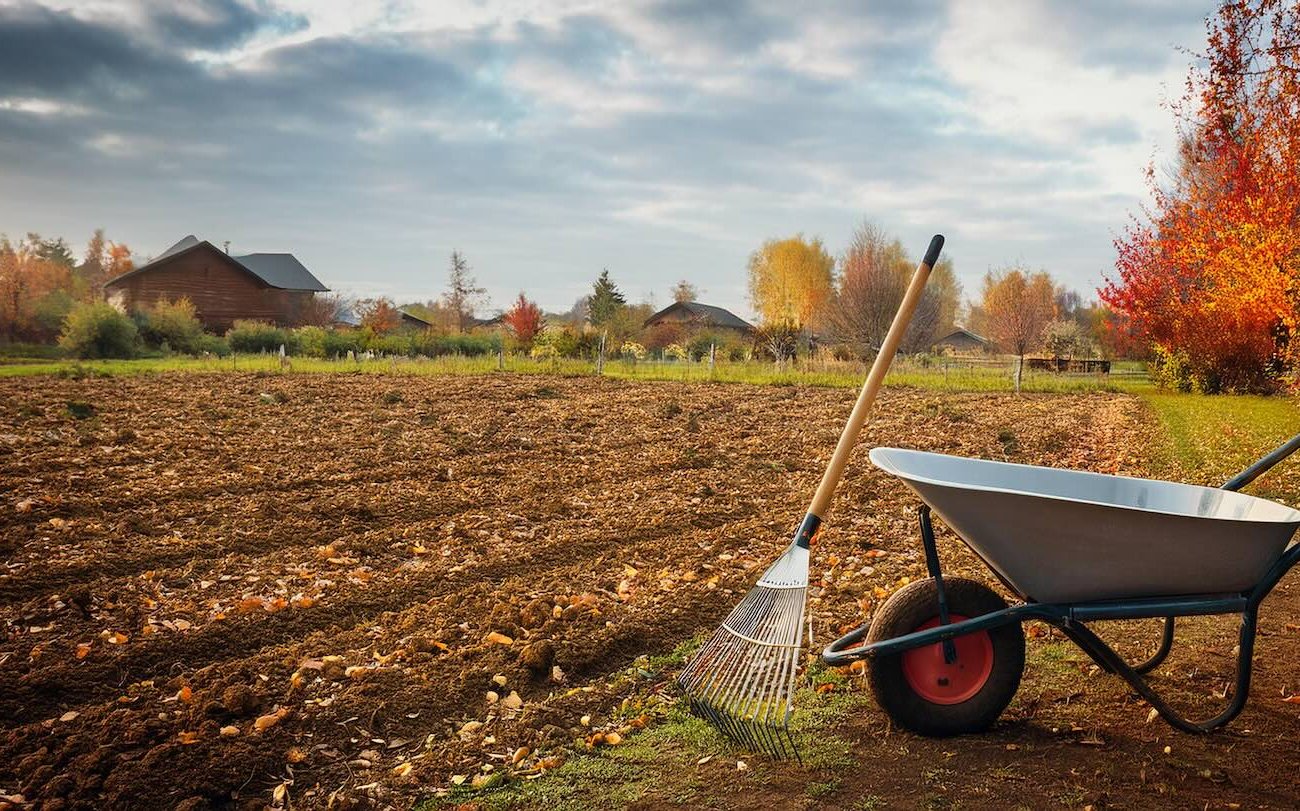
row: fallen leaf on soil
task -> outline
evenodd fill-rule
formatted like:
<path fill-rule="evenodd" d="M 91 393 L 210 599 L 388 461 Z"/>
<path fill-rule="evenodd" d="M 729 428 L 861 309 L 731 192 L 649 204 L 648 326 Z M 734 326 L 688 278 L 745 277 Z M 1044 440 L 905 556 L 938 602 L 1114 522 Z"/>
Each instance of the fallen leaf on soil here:
<path fill-rule="evenodd" d="M 450 778 L 450 782 L 454 785 L 460 786 L 468 779 L 468 775 L 461 774 L 463 775 L 454 775 Z"/>
<path fill-rule="evenodd" d="M 744 772 L 749 770 L 748 764 L 742 760 L 738 760 L 736 768 L 738 772 Z"/>
<path fill-rule="evenodd" d="M 1300 703 L 1300 694 L 1284 697 L 1282 700 L 1285 703 Z"/>
<path fill-rule="evenodd" d="M 60 716 L 59 720 L 62 722 L 68 722 L 74 720 L 81 714 L 77 711 L 68 711 Z"/>
<path fill-rule="evenodd" d="M 460 729 L 458 733 L 459 737 L 463 740 L 469 740 L 473 735 L 476 732 L 484 726 L 482 722 L 476 720 L 466 722 Z"/>
<path fill-rule="evenodd" d="M 92 647 L 90 643 L 78 643 L 74 656 L 78 659 L 84 659 L 89 653 Z"/>
<path fill-rule="evenodd" d="M 1146 723 L 1150 723 L 1156 719 L 1159 714 L 1157 709 L 1153 708 L 1149 710 L 1149 711 L 1146 717 Z"/>
<path fill-rule="evenodd" d="M 193 699 L 192 690 L 188 685 L 184 685 L 176 694 L 175 698 L 179 701 L 185 703 L 191 703 Z"/>
<path fill-rule="evenodd" d="M 583 715 L 580 719 L 580 724 L 583 726 L 590 726 L 591 720 L 591 715 Z"/>
<path fill-rule="evenodd" d="M 697 760 L 697 765 L 703 765 L 711 761 L 714 757 L 714 755 L 707 755 Z"/>
<path fill-rule="evenodd" d="M 302 763 L 307 757 L 307 753 L 302 749 L 298 747 L 291 747 L 286 754 L 286 761 L 292 764 Z"/>
<path fill-rule="evenodd" d="M 236 605 L 235 609 L 237 613 L 248 613 L 263 610 L 265 603 L 261 598 L 255 597 L 241 599 Z"/>
<path fill-rule="evenodd" d="M 264 731 L 278 724 L 288 713 L 288 708 L 283 707 L 272 713 L 260 716 L 254 721 L 254 728 L 258 731 Z"/>
<path fill-rule="evenodd" d="M 112 632 L 106 637 L 106 641 L 111 644 L 124 644 L 129 641 L 129 637 L 127 634 L 120 632 Z"/>
<path fill-rule="evenodd" d="M 822 694 L 831 692 L 836 689 L 836 684 L 828 682 L 821 684 L 816 687 L 816 694 Z"/>
<path fill-rule="evenodd" d="M 240 733 L 240 729 L 236 726 L 228 725 L 221 727 L 219 734 L 223 737 L 237 737 Z"/>
<path fill-rule="evenodd" d="M 517 765 L 527 757 L 532 751 L 527 747 L 519 747 L 514 753 L 511 760 L 512 764 Z"/>
<path fill-rule="evenodd" d="M 190 731 L 183 731 L 178 733 L 178 739 L 181 744 L 186 745 L 190 745 L 198 743 L 200 739 L 200 736 L 198 732 Z"/>
<path fill-rule="evenodd" d="M 485 642 L 506 645 L 511 645 L 514 640 L 510 637 L 495 631 L 491 631 L 485 638 Z"/>
<path fill-rule="evenodd" d="M 409 762 L 405 763 L 399 764 L 392 769 L 393 774 L 398 777 L 406 777 L 413 771 L 414 765 Z"/>
<path fill-rule="evenodd" d="M 30 511 L 35 502 L 31 499 L 26 499 L 19 501 L 16 505 L 16 511 L 20 513 L 25 513 Z"/>

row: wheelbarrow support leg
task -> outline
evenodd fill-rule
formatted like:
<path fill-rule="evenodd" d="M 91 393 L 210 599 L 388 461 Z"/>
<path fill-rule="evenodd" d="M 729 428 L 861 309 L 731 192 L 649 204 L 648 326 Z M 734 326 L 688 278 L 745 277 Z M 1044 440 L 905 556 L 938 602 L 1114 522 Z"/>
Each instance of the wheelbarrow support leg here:
<path fill-rule="evenodd" d="M 940 565 L 931 517 L 931 508 L 927 505 L 922 505 L 918 512 L 920 527 L 928 573 L 935 582 L 937 593 L 939 619 L 941 626 L 950 624 L 949 608 Z M 952 664 L 956 659 L 955 642 L 950 639 L 946 639 L 941 643 L 946 664 Z"/>
<path fill-rule="evenodd" d="M 1129 665 L 1103 640 L 1082 622 L 1067 619 L 1060 627 L 1101 667 L 1120 676 L 1172 726 L 1183 731 L 1196 734 L 1210 732 L 1227 724 L 1241 712 L 1248 698 L 1251 676 L 1253 649 L 1256 633 L 1257 605 L 1251 605 L 1243 612 L 1239 636 L 1239 652 L 1234 692 L 1231 702 L 1219 715 L 1204 721 L 1195 721 L 1185 718 L 1165 702 L 1154 690 L 1142 675 L 1143 671 Z M 1150 669 L 1165 657 L 1159 652 L 1140 667 Z M 1172 638 L 1172 622 L 1166 621 L 1165 638 Z"/>

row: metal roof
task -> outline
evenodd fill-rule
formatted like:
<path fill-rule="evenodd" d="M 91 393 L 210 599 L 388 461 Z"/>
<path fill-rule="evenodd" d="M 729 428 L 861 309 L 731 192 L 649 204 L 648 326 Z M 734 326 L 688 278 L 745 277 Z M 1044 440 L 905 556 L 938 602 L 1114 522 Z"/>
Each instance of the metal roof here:
<path fill-rule="evenodd" d="M 282 289 L 324 292 L 328 289 L 290 253 L 254 253 L 245 255 L 230 257 L 252 272 L 270 286 Z"/>
<path fill-rule="evenodd" d="M 204 247 L 249 273 L 270 287 L 281 289 L 300 291 L 327 292 L 327 288 L 290 253 L 256 253 L 239 256 L 230 256 L 205 240 L 200 241 L 193 235 L 187 235 L 151 261 L 109 281 L 106 286 L 113 286 L 124 279 L 143 273 L 179 256 Z"/>
<path fill-rule="evenodd" d="M 649 325 L 675 310 L 683 310 L 695 319 L 713 326 L 723 327 L 748 331 L 754 329 L 750 324 L 724 308 L 692 301 L 686 302 L 677 302 L 659 311 L 646 320 L 645 325 Z"/>

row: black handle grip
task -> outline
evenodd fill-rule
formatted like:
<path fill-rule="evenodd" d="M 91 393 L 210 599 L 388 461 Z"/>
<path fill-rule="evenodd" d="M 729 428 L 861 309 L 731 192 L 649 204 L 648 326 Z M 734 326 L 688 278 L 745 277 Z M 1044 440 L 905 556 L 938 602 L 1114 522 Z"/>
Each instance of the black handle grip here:
<path fill-rule="evenodd" d="M 945 242 L 944 236 L 936 234 L 932 238 L 923 260 L 923 264 L 930 268 L 934 268 Z"/>

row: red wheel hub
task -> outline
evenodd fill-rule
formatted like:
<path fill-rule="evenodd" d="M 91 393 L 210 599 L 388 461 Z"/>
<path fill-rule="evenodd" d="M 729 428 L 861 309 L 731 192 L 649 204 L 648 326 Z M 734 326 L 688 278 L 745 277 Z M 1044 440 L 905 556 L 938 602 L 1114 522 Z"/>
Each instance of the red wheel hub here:
<path fill-rule="evenodd" d="M 994 658 L 992 641 L 987 631 L 979 631 L 955 638 L 956 659 L 951 663 L 945 662 L 942 642 L 904 652 L 901 656 L 903 674 L 911 689 L 923 699 L 934 704 L 949 705 L 961 703 L 975 696 L 984 686 L 992 671 Z M 916 631 L 926 630 L 940 625 L 936 617 L 919 626 Z M 950 623 L 962 621 L 968 617 L 950 613 Z"/>

